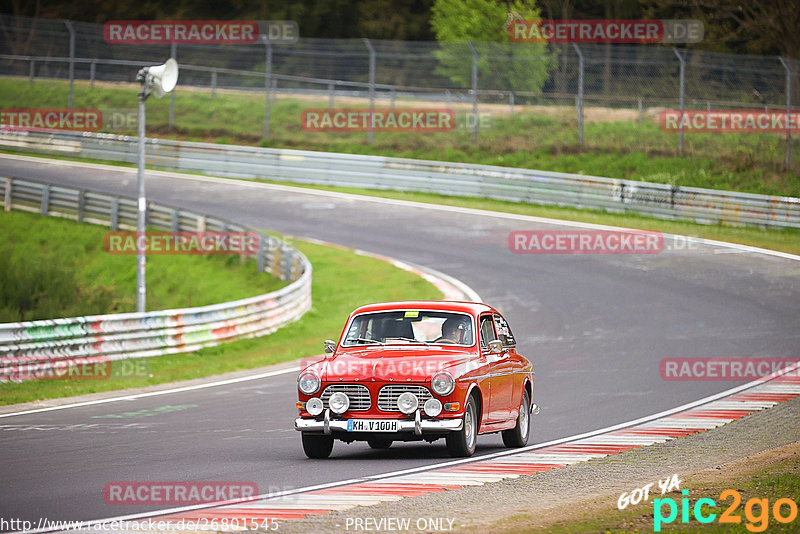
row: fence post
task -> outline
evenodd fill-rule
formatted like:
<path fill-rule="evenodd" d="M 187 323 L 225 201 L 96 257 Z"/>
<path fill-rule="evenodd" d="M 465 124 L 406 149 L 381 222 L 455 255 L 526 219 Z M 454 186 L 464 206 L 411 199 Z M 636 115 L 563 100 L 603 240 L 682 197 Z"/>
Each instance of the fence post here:
<path fill-rule="evenodd" d="M 63 20 L 69 32 L 69 88 L 68 107 L 71 111 L 73 107 L 74 79 L 74 70 L 75 48 L 75 32 L 71 22 L 68 20 Z"/>
<path fill-rule="evenodd" d="M 790 164 L 791 154 L 791 129 L 789 125 L 791 110 L 791 80 L 792 72 L 787 62 L 779 55 L 779 59 L 786 71 L 786 111 L 787 109 L 786 122 L 787 127 L 786 134 L 786 142 L 785 165 L 786 169 L 788 170 Z"/>
<path fill-rule="evenodd" d="M 97 62 L 93 61 L 90 64 L 90 88 L 94 89 L 96 70 L 96 63 Z"/>
<path fill-rule="evenodd" d="M 579 63 L 578 95 L 577 96 L 576 103 L 578 118 L 579 136 L 579 145 L 583 146 L 584 136 L 584 57 L 580 49 L 576 43 L 572 43 L 575 50 L 578 55 Z"/>
<path fill-rule="evenodd" d="M 211 99 L 215 98 L 216 89 L 217 85 L 217 70 L 213 68 L 211 75 Z"/>
<path fill-rule="evenodd" d="M 110 212 L 110 227 L 112 231 L 116 231 L 118 228 L 119 204 L 119 197 L 114 196 L 111 201 Z M 136 310 L 139 311 L 144 311 L 142 310 Z"/>
<path fill-rule="evenodd" d="M 51 185 L 44 185 L 42 192 L 41 207 L 41 215 L 47 216 L 49 212 L 49 205 Z"/>
<path fill-rule="evenodd" d="M 514 115 L 515 109 L 515 96 L 513 91 L 512 90 L 509 94 L 510 115 L 513 117 Z"/>
<path fill-rule="evenodd" d="M 330 83 L 332 84 L 328 84 L 329 94 L 328 104 L 328 108 L 331 109 L 334 107 L 334 84 Z"/>
<path fill-rule="evenodd" d="M 263 138 L 268 140 L 270 133 L 270 113 L 271 97 L 270 93 L 272 84 L 271 82 L 272 64 L 272 47 L 267 35 L 264 35 L 266 45 L 265 74 L 265 112 L 263 130 Z"/>
<path fill-rule="evenodd" d="M 643 106 L 642 99 L 640 96 L 638 99 L 638 123 L 641 123 L 642 119 L 642 114 Z"/>
<path fill-rule="evenodd" d="M 29 76 L 29 82 L 32 86 L 34 80 L 35 72 L 35 61 L 31 59 L 30 63 Z"/>
<path fill-rule="evenodd" d="M 368 136 L 368 144 L 372 144 L 374 139 L 373 120 L 374 109 L 375 87 L 375 51 L 369 39 L 364 38 L 363 41 L 367 48 L 369 53 L 369 113 Z"/>
<path fill-rule="evenodd" d="M 174 90 L 170 92 L 169 118 L 168 119 L 168 131 L 172 131 L 174 126 L 175 106 L 175 96 L 176 92 Z M 170 57 L 177 60 L 177 44 L 173 42 L 171 45 Z"/>
<path fill-rule="evenodd" d="M 176 233 L 180 231 L 179 213 L 177 209 L 173 209 L 171 213 L 171 231 Z"/>
<path fill-rule="evenodd" d="M 267 240 L 264 234 L 259 233 L 258 245 L 257 254 L 257 272 L 261 273 L 265 271 L 265 247 L 266 249 L 265 242 Z"/>
<path fill-rule="evenodd" d="M 472 77 L 471 81 L 473 96 L 473 105 L 472 116 L 473 120 L 471 137 L 471 141 L 473 145 L 477 143 L 477 137 L 478 109 L 477 111 L 478 103 L 478 62 L 479 56 L 470 40 L 466 42 L 469 47 L 473 57 L 472 66 Z"/>
<path fill-rule="evenodd" d="M 86 192 L 82 189 L 78 191 L 78 203 L 77 222 L 83 222 L 85 207 L 85 198 Z"/>
<path fill-rule="evenodd" d="M 5 192 L 4 199 L 4 209 L 7 213 L 11 211 L 12 203 L 12 196 L 13 178 L 6 178 Z"/>
<path fill-rule="evenodd" d="M 680 125 L 679 130 L 680 134 L 679 141 L 679 153 L 683 155 L 684 135 L 683 119 L 684 115 L 685 91 L 685 60 L 675 47 L 673 51 L 680 61 Z"/>

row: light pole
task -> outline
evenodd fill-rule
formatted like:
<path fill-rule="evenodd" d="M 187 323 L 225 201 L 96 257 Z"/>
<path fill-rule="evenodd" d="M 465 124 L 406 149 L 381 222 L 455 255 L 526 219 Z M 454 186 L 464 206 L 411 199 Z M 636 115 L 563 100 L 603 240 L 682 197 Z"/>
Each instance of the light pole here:
<path fill-rule="evenodd" d="M 141 90 L 138 96 L 138 170 L 137 174 L 138 188 L 137 245 L 137 312 L 144 312 L 146 299 L 145 269 L 146 261 L 146 236 L 145 232 L 146 218 L 146 204 L 144 171 L 145 159 L 145 101 L 152 92 L 158 99 L 175 89 L 178 77 L 178 63 L 170 57 L 165 64 L 142 68 L 137 74 L 136 80 L 141 83 Z"/>

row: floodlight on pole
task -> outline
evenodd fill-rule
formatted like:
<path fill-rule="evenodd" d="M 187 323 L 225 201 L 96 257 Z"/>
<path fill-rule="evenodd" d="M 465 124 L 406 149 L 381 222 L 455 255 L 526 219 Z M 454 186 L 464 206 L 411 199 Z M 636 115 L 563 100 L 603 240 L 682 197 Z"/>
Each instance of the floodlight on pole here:
<path fill-rule="evenodd" d="M 146 222 L 146 204 L 144 169 L 145 161 L 145 102 L 148 96 L 152 94 L 159 98 L 174 90 L 178 79 L 178 65 L 174 58 L 170 58 L 164 64 L 141 68 L 137 74 L 136 80 L 142 84 L 138 97 L 138 170 L 137 174 L 138 188 L 137 247 L 137 312 L 145 312 L 146 296 L 145 270 L 146 262 L 145 232 Z"/>

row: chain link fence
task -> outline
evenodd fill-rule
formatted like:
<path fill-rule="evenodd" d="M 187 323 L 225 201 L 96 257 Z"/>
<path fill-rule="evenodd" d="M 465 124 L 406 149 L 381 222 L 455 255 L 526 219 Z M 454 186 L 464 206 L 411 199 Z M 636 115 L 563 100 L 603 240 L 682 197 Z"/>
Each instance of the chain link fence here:
<path fill-rule="evenodd" d="M 479 129 L 478 113 L 496 116 L 559 116 L 573 133 L 575 145 L 602 146 L 608 136 L 604 128 L 588 128 L 588 124 L 607 122 L 653 123 L 664 109 L 706 110 L 751 109 L 784 112 L 800 101 L 800 61 L 778 57 L 737 55 L 651 45 L 553 45 L 514 43 L 424 42 L 302 38 L 295 44 L 205 45 L 112 45 L 104 42 L 102 25 L 47 19 L 33 19 L 0 15 L 0 76 L 26 78 L 32 83 L 39 78 L 70 80 L 70 93 L 61 105 L 72 106 L 74 81 L 134 83 L 138 67 L 161 63 L 169 56 L 180 62 L 180 87 L 194 87 L 214 93 L 223 89 L 266 93 L 262 137 L 275 136 L 278 130 L 270 122 L 269 108 L 278 97 L 314 98 L 332 108 L 343 97 L 362 99 L 371 106 L 421 102 L 461 107 L 462 112 L 476 114 L 470 122 L 471 143 L 476 143 Z M 633 136 L 638 148 L 715 156 L 720 147 L 700 136 L 661 132 L 657 128 Z M 786 169 L 790 164 L 792 140 L 789 133 L 732 134 L 749 150 Z M 181 93 L 171 95 L 169 129 L 175 125 L 174 103 Z"/>

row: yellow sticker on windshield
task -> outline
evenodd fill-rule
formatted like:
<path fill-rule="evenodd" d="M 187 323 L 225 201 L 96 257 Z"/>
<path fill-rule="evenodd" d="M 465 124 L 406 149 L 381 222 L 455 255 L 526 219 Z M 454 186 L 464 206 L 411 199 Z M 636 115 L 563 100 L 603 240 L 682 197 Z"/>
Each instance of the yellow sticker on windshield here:
<path fill-rule="evenodd" d="M 404 317 L 407 318 L 417 318 L 419 315 L 419 311 L 405 311 L 405 313 Z"/>

